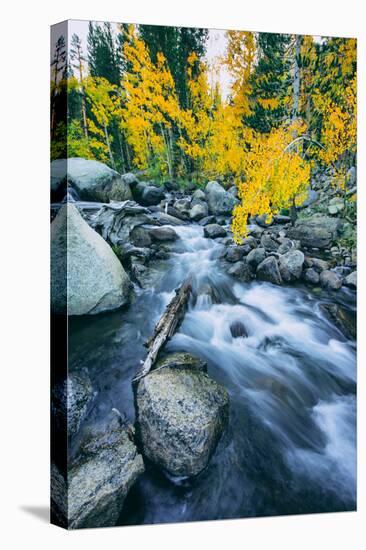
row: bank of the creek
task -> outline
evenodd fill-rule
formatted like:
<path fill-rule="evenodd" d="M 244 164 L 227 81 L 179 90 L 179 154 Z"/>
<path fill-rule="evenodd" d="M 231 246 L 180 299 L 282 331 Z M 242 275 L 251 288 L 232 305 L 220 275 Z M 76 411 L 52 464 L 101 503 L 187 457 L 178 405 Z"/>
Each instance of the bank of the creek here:
<path fill-rule="evenodd" d="M 146 461 L 146 471 L 139 477 L 126 498 L 117 524 L 158 523 L 355 509 L 356 453 L 355 449 L 356 379 L 355 343 L 345 337 L 324 313 L 321 303 L 337 303 L 355 311 L 355 292 L 345 287 L 335 292 L 299 283 L 281 286 L 255 280 L 247 283 L 229 276 L 222 260 L 223 242 L 204 237 L 204 228 L 195 223 L 173 227 L 180 238 L 170 244 L 168 258 L 153 261 L 148 273 L 149 282 L 141 288 L 135 285 L 135 298 L 129 306 L 97 315 L 69 318 L 69 373 L 77 373 L 87 369 L 96 396 L 88 416 L 80 430 L 71 440 L 70 455 L 75 456 L 84 431 L 90 425 L 98 424 L 113 407 L 124 412 L 131 423 L 135 420 L 134 398 L 131 383 L 147 350 L 143 345 L 153 332 L 154 326 L 179 285 L 189 272 L 193 275 L 193 292 L 184 319 L 165 351 L 187 351 L 207 362 L 209 375 L 228 390 L 230 398 L 229 423 L 205 471 L 193 479 L 169 478 Z"/>

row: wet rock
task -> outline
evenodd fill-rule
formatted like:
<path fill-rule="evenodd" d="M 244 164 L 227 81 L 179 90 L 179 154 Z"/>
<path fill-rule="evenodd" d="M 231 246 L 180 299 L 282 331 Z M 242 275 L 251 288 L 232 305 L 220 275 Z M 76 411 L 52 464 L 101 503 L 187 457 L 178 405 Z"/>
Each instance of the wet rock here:
<path fill-rule="evenodd" d="M 329 320 L 336 324 L 336 325 L 346 337 L 355 340 L 357 335 L 357 321 L 356 312 L 345 308 L 337 304 L 321 304 L 321 308 L 325 313 Z"/>
<path fill-rule="evenodd" d="M 161 242 L 165 242 L 174 241 L 178 239 L 178 236 L 176 232 L 171 227 L 163 226 L 161 227 L 156 227 L 149 229 L 149 234 L 153 240 Z"/>
<path fill-rule="evenodd" d="M 74 315 L 95 314 L 104 311 L 117 308 L 129 302 L 131 290 L 131 285 L 129 279 L 116 255 L 104 239 L 85 222 L 74 204 L 65 204 L 61 209 L 51 225 L 51 296 L 52 310 L 56 313 Z"/>
<path fill-rule="evenodd" d="M 264 231 L 264 229 L 255 224 L 251 224 L 247 226 L 247 230 L 249 235 L 252 236 L 257 239 L 260 239 Z"/>
<path fill-rule="evenodd" d="M 159 369 L 159 366 L 139 382 L 136 391 L 136 399 L 137 413 L 136 432 L 145 456 L 154 463 L 172 475 L 181 476 L 196 476 L 206 467 L 226 425 L 228 417 L 229 401 L 227 391 L 208 376 L 200 366 L 192 365 L 192 359 L 183 362 L 179 358 L 179 365 L 169 366 Z"/>
<path fill-rule="evenodd" d="M 260 247 L 255 249 L 254 249 L 247 255 L 246 260 L 247 263 L 253 271 L 255 271 L 257 267 L 266 257 L 266 252 L 264 248 Z"/>
<path fill-rule="evenodd" d="M 320 280 L 320 278 L 318 272 L 314 270 L 316 269 L 310 268 L 309 268 L 304 271 L 304 278 L 306 282 L 316 285 L 317 284 L 319 284 Z"/>
<path fill-rule="evenodd" d="M 69 436 L 75 434 L 79 429 L 81 424 L 90 410 L 96 394 L 93 390 L 90 378 L 86 369 L 79 373 L 70 373 L 67 379 L 55 385 L 52 391 L 52 396 L 51 409 L 54 423 L 60 431 L 63 431 L 67 425 L 67 432 Z"/>
<path fill-rule="evenodd" d="M 206 200 L 206 196 L 203 190 L 201 189 L 196 189 L 193 194 L 192 196 L 192 200 L 204 201 Z"/>
<path fill-rule="evenodd" d="M 248 334 L 243 323 L 241 321 L 235 320 L 237 321 L 232 322 L 230 326 L 230 331 L 233 338 L 246 337 L 244 338 L 248 337 Z"/>
<path fill-rule="evenodd" d="M 290 250 L 290 251 L 280 256 L 278 263 L 279 263 L 279 268 L 282 279 L 287 282 L 298 280 L 301 276 L 304 262 L 304 254 L 299 250 Z"/>
<path fill-rule="evenodd" d="M 214 216 L 208 216 L 198 221 L 199 225 L 204 226 L 215 223 L 216 221 L 216 217 Z"/>
<path fill-rule="evenodd" d="M 294 246 L 292 241 L 290 239 L 286 238 L 282 238 L 280 239 L 281 243 L 277 250 L 278 254 L 285 254 L 291 250 Z"/>
<path fill-rule="evenodd" d="M 231 266 L 228 271 L 228 274 L 238 279 L 243 282 L 250 282 L 252 278 L 252 273 L 250 268 L 247 263 L 242 261 L 238 261 Z"/>
<path fill-rule="evenodd" d="M 179 199 L 174 202 L 174 209 L 179 212 L 180 216 L 184 219 L 188 219 L 191 207 L 191 199 L 189 198 L 181 198 L 183 199 Z"/>
<path fill-rule="evenodd" d="M 357 271 L 354 271 L 346 277 L 344 282 L 346 286 L 356 289 L 357 287 Z"/>
<path fill-rule="evenodd" d="M 140 226 L 136 226 L 138 227 L 133 228 L 131 232 L 130 233 L 130 239 L 133 245 L 137 247 L 142 248 L 148 247 L 150 246 L 152 241 L 150 236 L 149 231 L 146 227 Z"/>
<path fill-rule="evenodd" d="M 295 227 L 289 227 L 287 231 L 287 235 L 289 238 L 299 240 L 302 247 L 325 249 L 330 247 L 332 243 L 340 234 L 342 224 L 338 218 L 331 218 L 323 216 L 312 216 L 314 217 L 304 220 L 297 220 Z"/>
<path fill-rule="evenodd" d="M 198 221 L 208 216 L 208 207 L 206 203 L 204 202 L 199 202 L 201 203 L 196 203 L 190 211 L 189 216 L 192 221 Z"/>
<path fill-rule="evenodd" d="M 277 261 L 273 256 L 269 256 L 269 257 L 262 261 L 258 266 L 256 272 L 258 279 L 272 283 L 278 285 L 282 285 L 282 280 Z"/>
<path fill-rule="evenodd" d="M 341 277 L 334 272 L 329 270 L 326 270 L 321 272 L 320 277 L 320 282 L 322 287 L 327 289 L 330 290 L 338 290 L 342 285 L 342 281 Z"/>
<path fill-rule="evenodd" d="M 328 262 L 319 258 L 313 258 L 307 257 L 307 264 L 320 274 L 322 271 L 329 270 L 329 266 L 330 267 Z"/>
<path fill-rule="evenodd" d="M 73 529 L 80 528 L 114 526 L 119 518 L 125 498 L 129 490 L 136 480 L 144 471 L 144 465 L 142 457 L 137 451 L 135 444 L 130 440 L 129 431 L 126 426 L 122 426 L 119 418 L 113 413 L 98 427 L 90 430 L 81 447 L 79 460 L 69 470 L 68 481 L 69 485 L 68 498 L 69 528 Z"/>
<path fill-rule="evenodd" d="M 215 239 L 215 238 L 224 237 L 227 235 L 226 230 L 221 226 L 217 224 L 209 224 L 204 227 L 204 235 L 206 238 L 210 238 Z"/>
<path fill-rule="evenodd" d="M 233 263 L 242 260 L 243 256 L 247 254 L 251 251 L 249 244 L 244 244 L 246 245 L 235 245 L 229 246 L 226 253 L 225 258 L 228 262 Z"/>
<path fill-rule="evenodd" d="M 224 189 L 219 183 L 215 181 L 210 181 L 206 186 L 205 191 L 206 199 L 208 204 L 209 212 L 214 215 L 224 214 L 226 215 L 230 215 L 235 205 L 238 204 L 238 199 Z"/>
<path fill-rule="evenodd" d="M 165 368 L 189 368 L 196 369 L 205 373 L 207 373 L 207 363 L 204 361 L 186 352 L 175 352 L 168 355 L 158 360 L 153 369 L 154 370 Z"/>
<path fill-rule="evenodd" d="M 261 247 L 265 249 L 267 251 L 277 251 L 278 247 L 279 247 L 278 243 L 275 242 L 270 235 L 264 234 L 261 238 Z"/>
<path fill-rule="evenodd" d="M 51 190 L 54 196 L 58 196 L 61 200 L 65 194 L 66 187 L 72 187 L 77 193 L 81 200 L 107 202 L 110 200 L 123 201 L 132 198 L 131 190 L 127 179 L 101 162 L 94 160 L 88 160 L 81 158 L 68 158 L 67 161 L 64 159 L 56 160 L 51 163 Z"/>
<path fill-rule="evenodd" d="M 177 226 L 186 225 L 186 222 L 165 212 L 158 212 L 154 215 L 154 219 L 155 219 L 162 225 L 168 225 Z"/>
<path fill-rule="evenodd" d="M 158 205 L 165 197 L 165 193 L 163 187 L 158 187 L 151 185 L 144 185 L 141 193 L 138 199 L 138 202 L 145 206 Z"/>

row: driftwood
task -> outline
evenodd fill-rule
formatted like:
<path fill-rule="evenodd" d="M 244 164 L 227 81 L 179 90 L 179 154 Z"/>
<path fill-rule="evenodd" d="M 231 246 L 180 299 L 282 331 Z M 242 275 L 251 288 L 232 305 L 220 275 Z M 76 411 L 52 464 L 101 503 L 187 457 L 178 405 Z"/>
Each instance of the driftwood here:
<path fill-rule="evenodd" d="M 160 350 L 173 335 L 179 323 L 184 315 L 190 294 L 192 289 L 191 284 L 191 278 L 189 277 L 175 290 L 175 295 L 166 308 L 163 314 L 155 327 L 152 337 L 147 341 L 145 345 L 148 349 L 147 355 L 138 374 L 133 378 L 133 384 L 148 374 L 155 362 Z"/>

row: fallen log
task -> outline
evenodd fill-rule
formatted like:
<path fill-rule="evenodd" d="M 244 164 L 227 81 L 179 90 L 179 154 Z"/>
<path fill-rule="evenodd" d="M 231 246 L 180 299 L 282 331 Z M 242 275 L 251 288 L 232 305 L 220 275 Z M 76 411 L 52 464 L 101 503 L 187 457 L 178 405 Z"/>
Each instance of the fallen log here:
<path fill-rule="evenodd" d="M 166 308 L 163 314 L 155 327 L 152 337 L 147 341 L 145 345 L 148 349 L 147 355 L 138 374 L 133 378 L 133 385 L 142 378 L 148 374 L 155 362 L 158 354 L 160 350 L 165 344 L 174 334 L 178 324 L 183 318 L 192 288 L 191 283 L 191 277 L 188 277 L 176 290 L 173 298 Z"/>

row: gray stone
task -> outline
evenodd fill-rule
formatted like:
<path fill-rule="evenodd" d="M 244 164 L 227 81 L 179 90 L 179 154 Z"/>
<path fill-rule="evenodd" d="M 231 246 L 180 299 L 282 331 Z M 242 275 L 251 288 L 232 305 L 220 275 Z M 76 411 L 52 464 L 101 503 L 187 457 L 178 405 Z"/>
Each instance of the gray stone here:
<path fill-rule="evenodd" d="M 144 465 L 142 457 L 137 451 L 136 447 L 130 439 L 127 427 L 123 427 L 118 416 L 111 414 L 100 426 L 91 430 L 81 446 L 81 460 L 72 466 L 68 475 L 68 501 L 69 529 L 114 526 L 119 518 L 125 498 L 129 490 L 136 480 L 144 471 Z"/>
<path fill-rule="evenodd" d="M 190 211 L 189 215 L 190 219 L 194 221 L 198 221 L 208 216 L 208 207 L 206 203 L 204 202 L 200 202 L 202 203 L 196 203 Z"/>
<path fill-rule="evenodd" d="M 164 226 L 160 227 L 156 227 L 149 229 L 149 233 L 152 239 L 159 242 L 169 242 L 174 241 L 178 239 L 178 235 L 177 234 L 174 230 L 173 228 L 167 226 Z"/>
<path fill-rule="evenodd" d="M 144 185 L 141 196 L 138 202 L 145 206 L 150 206 L 159 204 L 165 197 L 165 193 L 163 187 L 158 187 L 151 185 Z"/>
<path fill-rule="evenodd" d="M 319 258 L 311 257 L 313 258 L 309 257 L 307 259 L 308 266 L 313 268 L 313 269 L 319 273 L 323 272 L 321 271 L 329 270 L 329 266 L 330 267 L 328 262 Z"/>
<path fill-rule="evenodd" d="M 174 202 L 174 209 L 178 211 L 180 215 L 184 219 L 188 219 L 191 207 L 191 199 L 187 197 L 185 198 L 179 199 Z"/>
<path fill-rule="evenodd" d="M 278 265 L 276 260 L 273 256 L 269 256 L 269 257 L 262 261 L 258 266 L 256 272 L 258 279 L 272 283 L 278 285 L 282 285 L 282 280 Z"/>
<path fill-rule="evenodd" d="M 304 271 L 304 278 L 306 282 L 313 284 L 319 284 L 320 279 L 319 275 L 315 269 L 311 268 L 309 268 Z"/>
<path fill-rule="evenodd" d="M 94 160 L 88 160 L 81 158 L 70 158 L 66 160 L 64 159 L 56 160 L 51 163 L 51 191 L 56 192 L 66 189 L 66 185 L 71 187 L 76 190 L 80 198 L 84 200 L 107 202 L 110 200 L 122 201 L 132 198 L 131 190 L 129 185 L 128 178 L 123 177 L 117 172 L 101 162 Z"/>
<path fill-rule="evenodd" d="M 235 185 L 231 186 L 228 190 L 228 193 L 232 194 L 235 198 L 238 198 L 238 190 L 236 186 Z"/>
<path fill-rule="evenodd" d="M 301 276 L 305 257 L 303 253 L 299 250 L 290 250 L 290 251 L 280 256 L 278 263 L 282 279 L 287 282 L 298 280 Z"/>
<path fill-rule="evenodd" d="M 211 215 L 212 216 L 208 216 L 202 219 L 198 222 L 200 226 L 205 226 L 216 222 L 216 217 Z"/>
<path fill-rule="evenodd" d="M 332 243 L 340 234 L 342 224 L 338 218 L 331 218 L 323 216 L 312 216 L 314 217 L 304 220 L 297 220 L 295 227 L 289 227 L 287 231 L 287 235 L 289 238 L 299 240 L 304 247 L 324 249 L 330 247 Z"/>
<path fill-rule="evenodd" d="M 94 314 L 104 311 L 117 308 L 129 302 L 131 287 L 129 279 L 116 255 L 104 239 L 85 222 L 74 204 L 64 204 L 51 225 L 51 297 L 52 309 L 55 313 L 73 315 Z"/>
<path fill-rule="evenodd" d="M 281 241 L 281 243 L 277 250 L 278 254 L 285 254 L 291 250 L 294 247 L 293 243 L 290 239 L 286 238 L 282 238 Z"/>
<path fill-rule="evenodd" d="M 248 334 L 243 323 L 241 321 L 237 320 L 231 323 L 230 327 L 230 331 L 233 338 L 246 337 L 248 337 Z"/>
<path fill-rule="evenodd" d="M 329 290 L 338 290 L 342 285 L 342 280 L 335 272 L 328 270 L 326 270 L 321 272 L 320 276 L 320 280 L 321 286 Z"/>
<path fill-rule="evenodd" d="M 244 255 L 249 253 L 251 249 L 250 248 L 249 244 L 244 244 L 246 245 L 235 245 L 229 246 L 225 255 L 225 259 L 229 262 L 233 263 L 242 260 L 242 259 Z"/>
<path fill-rule="evenodd" d="M 204 227 L 204 235 L 205 237 L 215 239 L 213 238 L 225 237 L 227 234 L 225 229 L 221 226 L 217 224 L 209 224 Z"/>
<path fill-rule="evenodd" d="M 130 239 L 133 245 L 140 248 L 148 248 L 151 244 L 152 241 L 149 233 L 149 229 L 143 226 L 135 226 L 130 232 Z"/>
<path fill-rule="evenodd" d="M 231 266 L 228 271 L 228 274 L 238 279 L 243 282 L 250 282 L 252 278 L 251 270 L 246 262 L 238 261 Z"/>
<path fill-rule="evenodd" d="M 266 252 L 264 248 L 259 247 L 259 248 L 254 249 L 247 255 L 246 260 L 247 264 L 251 267 L 253 271 L 255 271 L 257 267 L 266 257 Z"/>
<path fill-rule="evenodd" d="M 52 398 L 51 407 L 53 420 L 60 431 L 64 431 L 66 426 L 68 435 L 72 435 L 78 431 L 82 422 L 86 417 L 90 409 L 95 396 L 89 376 L 86 370 L 79 373 L 70 373 L 67 379 L 55 385 L 52 391 Z"/>
<path fill-rule="evenodd" d="M 272 239 L 270 235 L 264 234 L 261 238 L 261 247 L 262 247 L 267 251 L 277 251 L 277 250 L 279 247 L 278 243 L 275 242 L 274 239 Z"/>
<path fill-rule="evenodd" d="M 352 288 L 356 289 L 357 287 L 357 271 L 353 271 L 352 273 L 348 275 L 345 279 L 345 285 Z"/>
<path fill-rule="evenodd" d="M 171 367 L 167 366 L 159 369 L 159 365 L 139 382 L 136 391 L 137 420 L 136 425 L 136 432 L 145 456 L 154 463 L 172 475 L 192 477 L 198 474 L 206 467 L 227 422 L 228 417 L 229 401 L 227 391 L 208 376 L 203 369 L 192 364 L 192 360 L 187 360 Z"/>
<path fill-rule="evenodd" d="M 206 185 L 205 192 L 209 210 L 210 213 L 215 215 L 222 214 L 227 215 L 231 215 L 233 209 L 235 205 L 239 203 L 238 199 L 224 189 L 219 183 L 215 181 L 211 181 Z"/>
<path fill-rule="evenodd" d="M 206 201 L 206 196 L 203 190 L 201 189 L 197 189 L 194 192 L 192 196 L 192 200 Z"/>

